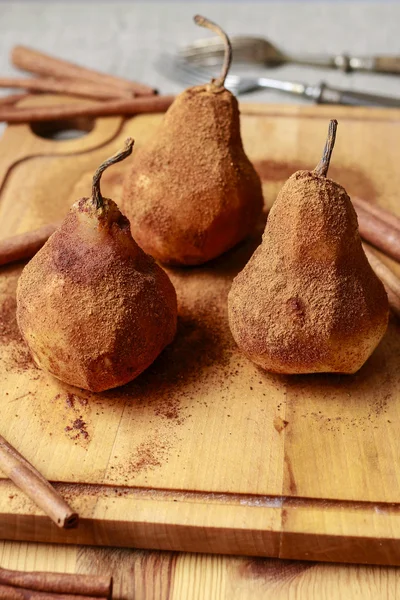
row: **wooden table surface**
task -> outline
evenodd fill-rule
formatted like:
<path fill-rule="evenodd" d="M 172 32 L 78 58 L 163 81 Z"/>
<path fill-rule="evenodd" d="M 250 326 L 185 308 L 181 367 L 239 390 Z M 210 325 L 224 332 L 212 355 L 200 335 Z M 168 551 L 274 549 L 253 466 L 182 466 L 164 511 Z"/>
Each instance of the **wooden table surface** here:
<path fill-rule="evenodd" d="M 44 570 L 77 573 L 112 573 L 114 577 L 114 600 L 311 600 L 351 599 L 374 600 L 400 598 L 400 571 L 394 567 L 382 567 L 345 565 L 261 558 L 232 557 L 213 555 L 131 550 L 116 548 L 101 548 L 16 542 L 0 542 L 0 563 L 2 567 L 24 570 Z"/>
<path fill-rule="evenodd" d="M 162 552 L 109 549 L 14 542 L 0 542 L 0 566 L 25 570 L 48 570 L 86 573 L 113 571 L 116 581 L 114 598 L 142 600 L 204 600 L 291 599 L 363 599 L 400 598 L 399 572 L 397 568 L 331 564 Z M 69 2 L 47 3 L 45 21 L 42 7 L 35 2 L 3 4 L 0 22 L 0 53 L 2 72 L 15 75 L 9 63 L 8 54 L 13 44 L 22 42 L 79 61 L 85 56 L 91 65 L 106 70 L 118 69 L 119 74 L 145 80 L 159 87 L 165 93 L 180 90 L 164 76 L 156 72 L 153 65 L 160 51 L 160 44 L 187 43 L 200 35 L 191 23 L 192 14 L 198 10 L 193 3 L 158 3 L 156 11 L 146 3 L 103 3 L 101 11 L 93 11 L 92 3 L 72 11 Z M 400 11 L 393 3 L 369 2 L 353 2 L 344 11 L 341 3 L 325 2 L 316 10 L 315 3 L 291 3 L 289 15 L 284 3 L 250 3 L 216 2 L 207 7 L 206 15 L 223 25 L 229 32 L 242 33 L 245 21 L 245 33 L 267 35 L 279 46 L 291 52 L 300 47 L 305 51 L 340 51 L 344 48 L 355 54 L 397 51 L 396 35 L 398 19 L 394 18 L 393 11 Z M 400 84 L 396 77 L 352 75 L 352 85 L 361 89 L 396 95 Z M 299 71 L 294 67 L 285 67 L 285 78 L 311 80 L 328 77 L 330 84 L 348 86 L 348 76 L 339 72 L 321 71 L 316 74 L 310 69 Z M 285 101 L 286 97 L 269 91 L 250 98 L 259 101 Z M 98 33 L 102 23 L 107 23 L 106 38 Z M 375 28 L 378 16 L 382 27 Z M 277 71 L 275 76 L 283 78 L 283 74 Z"/>

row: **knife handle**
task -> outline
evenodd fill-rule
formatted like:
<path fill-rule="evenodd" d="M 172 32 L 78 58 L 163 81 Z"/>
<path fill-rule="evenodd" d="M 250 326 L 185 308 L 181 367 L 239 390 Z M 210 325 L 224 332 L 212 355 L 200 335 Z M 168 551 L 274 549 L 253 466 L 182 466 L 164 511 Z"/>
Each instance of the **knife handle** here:
<path fill-rule="evenodd" d="M 392 55 L 351 56 L 346 53 L 335 55 L 292 55 L 287 58 L 287 61 L 296 64 L 337 69 L 347 73 L 359 71 L 373 73 L 400 74 L 400 56 Z"/>
<path fill-rule="evenodd" d="M 374 59 L 374 71 L 384 73 L 400 74 L 400 57 L 396 56 L 376 56 Z"/>
<path fill-rule="evenodd" d="M 347 72 L 363 71 L 373 73 L 400 74 L 400 56 L 391 55 L 360 56 L 362 57 L 352 56 L 341 54 L 334 57 L 331 65 L 340 70 Z"/>
<path fill-rule="evenodd" d="M 400 108 L 400 98 L 398 98 L 348 90 L 331 87 L 322 82 L 319 87 L 319 92 L 318 97 L 313 96 L 317 102 L 323 104 L 338 104 L 360 106 L 368 106 L 395 107 Z"/>

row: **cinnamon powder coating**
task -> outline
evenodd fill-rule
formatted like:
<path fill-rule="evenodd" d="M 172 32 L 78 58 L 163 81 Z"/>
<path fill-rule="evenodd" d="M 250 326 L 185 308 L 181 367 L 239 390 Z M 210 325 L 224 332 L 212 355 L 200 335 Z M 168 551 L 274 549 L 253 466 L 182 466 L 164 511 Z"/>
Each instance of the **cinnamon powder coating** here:
<path fill-rule="evenodd" d="M 381 282 L 372 271 L 361 245 L 356 213 L 345 190 L 335 182 L 308 171 L 299 171 L 290 177 L 280 192 L 270 212 L 262 242 L 246 266 L 234 280 L 229 296 L 229 320 L 232 333 L 239 347 L 257 364 L 269 371 L 280 373 L 297 373 L 330 372 L 354 373 L 361 367 L 373 351 L 386 331 L 389 313 L 387 295 Z"/>
<path fill-rule="evenodd" d="M 92 199 L 83 199 L 74 205 L 61 227 L 25 267 L 19 281 L 17 293 L 17 316 L 19 327 L 37 364 L 64 382 L 93 391 L 100 391 L 122 385 L 133 379 L 153 362 L 164 347 L 172 341 L 176 331 L 177 305 L 175 290 L 167 275 L 152 258 L 144 253 L 132 238 L 128 221 L 111 200 L 104 199 L 105 207 L 102 212 L 95 209 Z"/>
<path fill-rule="evenodd" d="M 211 84 L 190 88 L 179 95 L 167 112 L 157 133 L 147 146 L 137 149 L 133 156 L 132 169 L 124 183 L 122 209 L 131 222 L 133 236 L 143 249 L 162 262 L 172 264 L 201 264 L 228 250 L 248 235 L 254 226 L 263 206 L 262 188 L 259 177 L 244 151 L 240 134 L 239 108 L 236 98 L 224 88 L 217 88 Z"/>

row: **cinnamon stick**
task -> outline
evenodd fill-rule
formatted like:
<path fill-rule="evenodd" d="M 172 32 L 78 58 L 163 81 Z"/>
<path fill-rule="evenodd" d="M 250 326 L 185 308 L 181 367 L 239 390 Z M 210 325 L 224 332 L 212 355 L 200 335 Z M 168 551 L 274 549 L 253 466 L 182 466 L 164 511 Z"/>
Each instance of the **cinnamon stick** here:
<path fill-rule="evenodd" d="M 78 522 L 78 516 L 63 499 L 59 494 L 41 474 L 14 448 L 0 435 L 0 468 L 6 476 L 10 479 L 40 508 L 61 528 L 69 529 L 77 526 Z"/>
<path fill-rule="evenodd" d="M 390 268 L 380 260 L 366 244 L 363 244 L 364 250 L 370 264 L 375 273 L 382 282 L 387 293 L 390 307 L 395 314 L 400 318 L 400 280 Z"/>
<path fill-rule="evenodd" d="M 37 572 L 24 572 L 0 568 L 0 585 L 22 588 L 26 588 L 32 590 L 62 594 L 74 594 L 85 596 L 111 598 L 113 581 L 112 576 L 100 575 L 88 575 L 61 573 Z"/>
<path fill-rule="evenodd" d="M 352 202 L 358 212 L 358 208 L 367 212 L 392 227 L 400 231 L 400 218 L 389 211 L 384 209 L 361 198 L 357 197 L 352 197 Z"/>
<path fill-rule="evenodd" d="M 16 104 L 19 101 L 31 95 L 28 93 L 18 93 L 16 94 L 12 94 L 5 96 L 0 97 L 0 106 L 4 106 Z"/>
<path fill-rule="evenodd" d="M 400 230 L 399 230 L 388 222 L 382 220 L 370 212 L 368 212 L 359 205 L 356 209 L 358 220 L 360 234 L 362 238 L 383 252 L 397 261 L 400 261 Z"/>
<path fill-rule="evenodd" d="M 53 57 L 39 51 L 20 45 L 13 47 L 11 55 L 11 60 L 13 65 L 21 69 L 38 75 L 59 78 L 64 78 L 79 79 L 96 83 L 124 90 L 129 90 L 139 96 L 145 96 L 154 94 L 155 90 L 149 86 L 83 67 L 62 59 Z"/>
<path fill-rule="evenodd" d="M 0 585 L 0 600 L 99 600 L 99 598 L 80 595 L 59 594 L 50 592 L 39 591 L 22 588 Z"/>
<path fill-rule="evenodd" d="M 135 98 L 131 100 L 125 100 L 107 101 L 96 103 L 87 104 L 83 102 L 78 104 L 64 104 L 18 108 L 0 108 L 0 122 L 5 121 L 9 123 L 24 123 L 36 121 L 46 121 L 66 119 L 80 117 L 100 117 L 122 115 L 133 115 L 143 113 L 148 113 L 165 112 L 174 100 L 174 96 L 155 96 Z"/>
<path fill-rule="evenodd" d="M 80 80 L 44 77 L 32 78 L 22 78 L 2 77 L 0 80 L 0 88 L 19 88 L 32 91 L 60 93 L 100 100 L 107 100 L 119 98 L 124 98 L 131 99 L 134 95 L 133 91 L 93 83 Z"/>
<path fill-rule="evenodd" d="M 0 241 L 0 266 L 16 261 L 30 259 L 40 249 L 55 230 L 59 227 L 60 223 L 50 223 L 35 230 L 13 236 L 9 238 Z"/>

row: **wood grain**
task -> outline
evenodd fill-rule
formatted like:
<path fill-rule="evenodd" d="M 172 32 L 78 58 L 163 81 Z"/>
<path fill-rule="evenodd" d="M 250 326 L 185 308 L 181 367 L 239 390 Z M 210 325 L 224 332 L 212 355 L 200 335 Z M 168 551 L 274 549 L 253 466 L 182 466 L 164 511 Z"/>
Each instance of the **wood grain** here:
<path fill-rule="evenodd" d="M 133 550 L 116 548 L 110 549 L 59 545 L 0 542 L 0 563 L 8 568 L 37 570 L 42 569 L 73 573 L 96 574 L 100 572 L 114 577 L 114 600 L 307 600 L 314 598 L 321 600 L 337 600 L 359 598 L 366 600 L 386 600 L 400 596 L 400 577 L 397 569 L 389 567 L 354 566 L 263 558 L 237 557 Z"/>
<path fill-rule="evenodd" d="M 180 323 L 177 338 L 147 372 L 126 388 L 95 395 L 63 385 L 32 367 L 12 320 L 15 288 L 21 265 L 2 268 L 0 280 L 0 307 L 6 334 L 1 342 L 3 391 L 1 432 L 54 484 L 84 519 L 76 532 L 60 533 L 6 481 L 0 481 L 0 538 L 181 550 L 400 565 L 399 476 L 400 441 L 396 433 L 400 404 L 398 359 L 400 348 L 399 324 L 393 321 L 383 342 L 366 365 L 356 376 L 278 377 L 263 373 L 237 351 L 227 326 L 226 298 L 233 276 L 241 269 L 260 240 L 257 231 L 252 239 L 210 265 L 191 270 L 169 270 L 179 297 Z M 269 207 L 286 178 L 298 168 L 314 168 L 321 155 L 328 117 L 337 116 L 339 127 L 330 175 L 352 192 L 396 212 L 400 177 L 397 167 L 400 111 L 310 107 L 242 107 L 244 146 L 262 176 L 266 202 Z M 155 132 L 163 116 L 149 115 L 126 120 L 100 118 L 86 138 L 65 142 L 38 139 L 27 126 L 10 126 L 0 143 L 0 175 L 3 179 L 0 201 L 0 239 L 61 218 L 75 200 L 88 194 L 93 171 L 105 157 L 114 153 L 129 134 L 139 146 Z M 130 164 L 118 165 L 104 175 L 103 193 L 119 202 L 124 171 Z M 77 417 L 86 422 L 84 433 L 73 428 Z"/>

